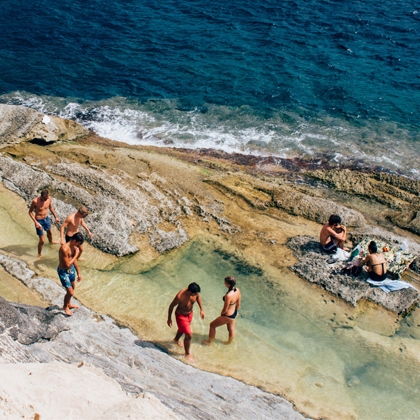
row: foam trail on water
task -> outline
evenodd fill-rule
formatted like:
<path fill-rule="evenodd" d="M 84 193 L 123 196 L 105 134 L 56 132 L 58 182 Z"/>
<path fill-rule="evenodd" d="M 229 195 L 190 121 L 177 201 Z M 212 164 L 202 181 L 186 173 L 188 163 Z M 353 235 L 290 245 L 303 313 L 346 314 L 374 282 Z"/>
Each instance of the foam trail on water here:
<path fill-rule="evenodd" d="M 1 102 L 28 106 L 47 114 L 51 114 L 76 121 L 103 137 L 134 145 L 146 145 L 185 148 L 212 148 L 230 153 L 235 152 L 260 156 L 276 156 L 284 158 L 325 155 L 332 156 L 335 162 L 362 161 L 393 170 L 401 170 L 405 173 L 417 178 L 420 170 L 420 152 L 417 140 L 412 138 L 410 131 L 390 123 L 373 121 L 368 125 L 355 126 L 344 120 L 335 119 L 329 116 L 312 118 L 307 121 L 297 114 L 278 112 L 268 117 L 263 117 L 249 107 L 233 108 L 208 104 L 202 109 L 183 110 L 175 100 L 150 101 L 142 104 L 119 97 L 101 101 L 82 101 L 75 99 L 39 96 L 23 92 L 16 92 L 12 94 L 0 96 Z"/>

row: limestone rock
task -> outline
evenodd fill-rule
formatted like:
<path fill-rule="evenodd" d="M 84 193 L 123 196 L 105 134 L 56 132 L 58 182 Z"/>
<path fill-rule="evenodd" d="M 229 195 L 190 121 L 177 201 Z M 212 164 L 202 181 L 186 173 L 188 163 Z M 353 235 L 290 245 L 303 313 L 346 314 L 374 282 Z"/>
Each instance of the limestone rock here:
<path fill-rule="evenodd" d="M 129 242 L 129 236 L 135 232 L 149 234 L 151 246 L 161 253 L 180 246 L 189 239 L 179 220 L 185 214 L 172 197 L 164 194 L 151 181 L 131 182 L 124 175 L 110 174 L 101 169 L 87 168 L 77 163 L 61 163 L 48 166 L 49 173 L 14 160 L 8 157 L 0 156 L 0 177 L 6 187 L 17 193 L 29 203 L 44 188 L 49 189 L 53 199 L 53 204 L 60 219 L 64 220 L 68 215 L 77 209 L 65 200 L 85 205 L 91 213 L 88 220 L 91 231 L 95 233 L 92 240 L 86 238 L 92 245 L 105 252 L 121 256 L 136 252 L 138 248 Z M 68 182 L 63 181 L 61 177 L 66 177 Z M 161 227 L 165 223 L 165 230 Z"/>
<path fill-rule="evenodd" d="M 128 328 L 121 328 L 109 317 L 101 316 L 102 322 L 96 322 L 97 314 L 82 305 L 71 317 L 61 317 L 61 311 L 53 309 L 52 313 L 39 308 L 32 308 L 25 305 L 13 305 L 3 301 L 0 305 L 0 323 L 7 321 L 7 325 L 27 326 L 38 322 L 41 313 L 46 317 L 43 321 L 46 330 L 35 333 L 28 328 L 21 332 L 2 327 L 0 335 L 0 364 L 5 363 L 49 363 L 57 361 L 79 365 L 81 360 L 85 361 L 83 367 L 88 364 L 102 370 L 109 377 L 115 379 L 127 394 L 142 394 L 146 391 L 155 396 L 179 417 L 190 419 L 209 419 L 220 417 L 235 419 L 253 419 L 260 418 L 271 419 L 304 420 L 303 416 L 294 410 L 292 404 L 279 396 L 265 392 L 260 389 L 230 378 L 198 370 L 175 359 L 163 352 L 152 343 L 139 340 Z M 41 287 L 37 277 L 29 277 L 25 267 L 21 267 L 22 281 L 30 287 L 39 288 L 46 299 L 55 300 L 55 288 Z M 3 255 L 3 264 L 9 267 L 20 266 L 15 259 Z M 65 327 L 56 330 L 58 318 Z M 48 332 L 49 339 L 42 340 Z M 58 287 L 51 279 L 47 281 Z"/>
<path fill-rule="evenodd" d="M 366 282 L 367 276 L 367 272 L 362 272 L 357 278 L 341 272 L 341 267 L 337 267 L 333 264 L 330 265 L 326 262 L 329 256 L 322 252 L 318 240 L 307 236 L 298 236 L 290 239 L 287 244 L 294 252 L 299 261 L 290 268 L 301 277 L 320 286 L 331 293 L 341 298 L 356 307 L 357 302 L 364 299 L 369 300 L 384 307 L 389 310 L 398 314 L 402 313 L 410 308 L 418 301 L 419 295 L 415 289 L 410 288 L 404 289 L 390 293 L 385 293 L 381 289 L 371 286 Z"/>
<path fill-rule="evenodd" d="M 61 322 L 60 317 L 56 317 L 56 313 L 37 307 L 20 304 L 10 304 L 0 296 L 0 333 L 4 333 L 7 329 L 9 335 L 20 343 L 26 345 L 35 343 L 42 340 L 50 340 L 54 338 L 61 332 L 68 328 Z"/>
<path fill-rule="evenodd" d="M 344 224 L 352 227 L 365 225 L 366 221 L 361 213 L 328 200 L 318 197 L 314 197 L 284 186 L 259 180 L 251 177 L 235 176 L 229 174 L 209 179 L 205 181 L 221 191 L 230 196 L 239 196 L 254 208 L 261 210 L 265 210 L 271 207 L 277 208 L 294 216 L 300 216 L 313 221 L 323 224 L 326 222 L 331 214 L 340 214 Z"/>
<path fill-rule="evenodd" d="M 365 173 L 354 171 L 348 169 L 340 170 L 335 169 L 333 170 L 319 170 L 309 173 L 308 176 L 321 180 L 331 185 L 338 190 L 351 195 L 362 196 L 382 204 L 392 210 L 386 214 L 386 218 L 398 226 L 414 233 L 420 236 L 420 223 L 419 219 L 420 209 L 420 182 L 415 180 L 411 180 L 405 177 L 383 173 Z"/>
<path fill-rule="evenodd" d="M 88 135 L 88 130 L 79 124 L 72 121 L 52 116 L 49 116 L 49 122 L 45 119 L 43 124 L 44 115 L 32 109 L 26 108 L 21 106 L 17 106 L 0 104 L 0 147 L 4 147 L 12 144 L 16 144 L 25 141 L 34 141 L 45 144 L 60 141 L 70 141 Z"/>

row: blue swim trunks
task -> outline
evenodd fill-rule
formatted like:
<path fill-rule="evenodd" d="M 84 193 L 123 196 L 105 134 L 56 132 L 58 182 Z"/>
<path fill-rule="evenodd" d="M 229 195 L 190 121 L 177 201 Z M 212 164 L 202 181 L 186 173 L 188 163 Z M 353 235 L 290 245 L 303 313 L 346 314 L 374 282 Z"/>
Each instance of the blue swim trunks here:
<path fill-rule="evenodd" d="M 49 217 L 47 217 L 44 219 L 37 220 L 37 221 L 41 226 L 43 228 L 39 229 L 36 228 L 36 231 L 37 235 L 41 236 L 44 234 L 44 230 L 48 232 L 51 228 L 51 222 Z"/>
<path fill-rule="evenodd" d="M 59 266 L 57 269 L 58 275 L 63 286 L 63 287 L 68 288 L 73 287 L 72 284 L 76 279 L 76 274 L 75 269 L 73 264 L 69 269 L 61 269 Z"/>

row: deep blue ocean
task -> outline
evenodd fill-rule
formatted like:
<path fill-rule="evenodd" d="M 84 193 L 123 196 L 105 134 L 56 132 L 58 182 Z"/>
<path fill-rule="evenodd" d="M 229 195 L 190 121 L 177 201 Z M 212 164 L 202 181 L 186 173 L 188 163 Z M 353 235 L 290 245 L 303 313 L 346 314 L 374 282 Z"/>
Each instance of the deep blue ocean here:
<path fill-rule="evenodd" d="M 58 2 L 46 0 L 2 0 L 0 6 L 0 101 L 4 103 L 23 104 L 47 113 L 75 119 L 103 136 L 134 144 L 149 144 L 179 147 L 205 147 L 263 155 L 316 157 L 320 154 L 327 154 L 336 161 L 355 159 L 403 172 L 415 177 L 420 177 L 420 5 L 414 1 L 368 0 L 339 1 L 303 0 L 238 0 L 231 6 L 220 0 L 205 2 L 194 0 L 175 1 L 105 0 L 62 0 Z"/>

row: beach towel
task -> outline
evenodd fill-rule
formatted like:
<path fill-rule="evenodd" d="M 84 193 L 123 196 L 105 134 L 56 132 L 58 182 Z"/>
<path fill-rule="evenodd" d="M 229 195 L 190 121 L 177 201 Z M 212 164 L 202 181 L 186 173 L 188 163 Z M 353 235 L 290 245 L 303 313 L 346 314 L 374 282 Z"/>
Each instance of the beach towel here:
<path fill-rule="evenodd" d="M 398 280 L 391 280 L 387 279 L 380 282 L 367 279 L 367 282 L 373 286 L 378 287 L 384 291 L 386 293 L 403 289 L 411 287 L 417 291 L 415 287 L 408 283 Z"/>

